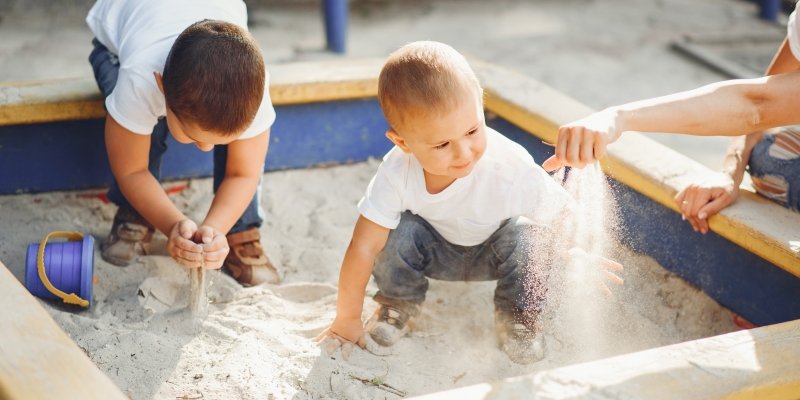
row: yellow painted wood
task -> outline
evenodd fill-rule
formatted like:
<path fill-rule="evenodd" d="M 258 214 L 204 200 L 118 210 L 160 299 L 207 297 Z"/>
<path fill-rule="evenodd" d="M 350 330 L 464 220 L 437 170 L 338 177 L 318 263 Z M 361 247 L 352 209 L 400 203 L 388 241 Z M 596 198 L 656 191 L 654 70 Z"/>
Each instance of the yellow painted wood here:
<path fill-rule="evenodd" d="M 665 400 L 670 399 L 785 400 L 800 399 L 800 320 L 765 327 L 732 333 L 560 368 L 423 396 L 417 399 L 504 400 L 538 398 L 557 399 L 582 399 L 605 398 Z"/>
<path fill-rule="evenodd" d="M 267 67 L 270 73 L 270 94 L 274 105 L 286 105 L 373 97 L 377 96 L 377 78 L 384 59 L 368 59 L 284 64 Z M 93 78 L 0 83 L 0 126 L 100 118 L 106 117 L 102 97 Z"/>
<path fill-rule="evenodd" d="M 70 399 L 80 400 L 95 399 L 101 400 L 128 399 L 104 373 L 100 371 L 75 343 L 63 332 L 50 315 L 20 283 L 2 263 L 0 263 L 0 292 L 2 296 L 3 305 L 0 309 L 0 398 L 5 400 Z"/>

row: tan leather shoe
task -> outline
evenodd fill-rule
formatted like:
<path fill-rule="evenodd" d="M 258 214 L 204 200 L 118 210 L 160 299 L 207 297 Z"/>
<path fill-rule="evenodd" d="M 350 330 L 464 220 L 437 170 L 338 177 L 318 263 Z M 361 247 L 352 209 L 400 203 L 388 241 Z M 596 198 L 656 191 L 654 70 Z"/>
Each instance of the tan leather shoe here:
<path fill-rule="evenodd" d="M 269 260 L 264 251 L 260 243 L 260 233 L 257 228 L 252 227 L 244 231 L 226 235 L 230 251 L 224 263 L 225 269 L 241 284 L 245 286 L 251 286 L 263 283 L 277 284 L 280 283 L 280 278 L 275 268 Z"/>
<path fill-rule="evenodd" d="M 101 255 L 102 259 L 112 264 L 119 266 L 128 266 L 135 257 L 148 254 L 150 242 L 154 233 L 155 228 L 134 209 L 126 206 L 120 206 L 115 216 L 111 231 L 108 237 L 101 245 Z"/>

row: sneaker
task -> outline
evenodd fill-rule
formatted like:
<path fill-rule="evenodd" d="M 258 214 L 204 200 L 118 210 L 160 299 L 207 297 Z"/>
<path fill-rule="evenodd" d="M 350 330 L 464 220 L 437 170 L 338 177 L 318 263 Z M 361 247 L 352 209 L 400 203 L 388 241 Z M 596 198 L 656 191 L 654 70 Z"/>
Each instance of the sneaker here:
<path fill-rule="evenodd" d="M 372 298 L 381 305 L 365 325 L 365 332 L 369 334 L 374 341 L 380 345 L 386 347 L 390 346 L 397 342 L 400 338 L 409 334 L 413 328 L 417 317 L 419 316 L 421 309 L 421 304 L 409 301 L 392 299 L 384 296 L 379 292 Z"/>
<path fill-rule="evenodd" d="M 500 347 L 509 357 L 514 362 L 520 364 L 529 364 L 540 360 L 545 357 L 545 344 L 543 335 L 540 331 L 538 323 L 538 315 L 532 316 L 519 310 L 507 311 L 495 310 L 495 322 L 500 342 Z"/>
<path fill-rule="evenodd" d="M 266 255 L 260 243 L 260 232 L 256 227 L 252 227 L 244 231 L 226 235 L 230 251 L 224 263 L 225 270 L 229 273 L 241 284 L 245 286 L 253 286 L 263 283 L 276 284 L 280 283 L 280 278 L 277 271 Z"/>
<path fill-rule="evenodd" d="M 125 206 L 120 206 L 115 216 L 111 231 L 108 237 L 100 246 L 102 259 L 112 264 L 119 266 L 128 266 L 133 259 L 138 256 L 147 255 L 149 251 L 149 245 L 155 230 L 154 226 L 141 216 L 136 210 L 131 207 Z"/>

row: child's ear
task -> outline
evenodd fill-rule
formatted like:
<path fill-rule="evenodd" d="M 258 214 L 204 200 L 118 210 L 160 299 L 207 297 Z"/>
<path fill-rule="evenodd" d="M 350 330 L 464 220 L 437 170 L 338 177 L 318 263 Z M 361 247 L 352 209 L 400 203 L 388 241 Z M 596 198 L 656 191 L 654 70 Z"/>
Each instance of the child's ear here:
<path fill-rule="evenodd" d="M 161 74 L 155 71 L 153 73 L 155 77 L 158 87 L 162 94 L 164 94 L 163 83 Z"/>
<path fill-rule="evenodd" d="M 397 132 L 392 129 L 386 131 L 386 137 L 390 140 L 397 146 L 406 154 L 410 154 L 411 152 L 410 148 L 406 145 L 405 141 Z"/>

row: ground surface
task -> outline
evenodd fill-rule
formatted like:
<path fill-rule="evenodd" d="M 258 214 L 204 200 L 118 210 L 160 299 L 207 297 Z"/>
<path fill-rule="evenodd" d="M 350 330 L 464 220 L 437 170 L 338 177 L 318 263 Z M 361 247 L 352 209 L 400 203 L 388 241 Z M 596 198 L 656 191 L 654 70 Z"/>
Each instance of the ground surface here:
<path fill-rule="evenodd" d="M 389 371 L 386 382 L 412 396 L 719 334 L 737 330 L 730 312 L 648 258 L 618 247 L 611 254 L 627 268 L 621 275 L 626 281 L 613 298 L 602 297 L 591 284 L 573 276 L 573 283 L 550 288 L 550 310 L 543 323 L 548 352 L 546 360 L 527 366 L 514 365 L 499 348 L 494 330 L 492 296 L 494 283 L 453 283 L 432 281 L 417 329 L 382 356 L 356 350 L 346 363 L 339 352 L 324 355 L 311 339 L 329 325 L 334 316 L 338 270 L 358 213 L 356 205 L 377 167 L 377 161 L 323 169 L 299 170 L 265 174 L 262 204 L 266 212 L 263 243 L 284 279 L 283 285 L 243 288 L 228 277 L 213 271 L 209 280 L 210 313 L 196 333 L 186 313 L 187 272 L 165 255 L 163 235 L 154 238 L 154 256 L 146 257 L 124 269 L 103 262 L 96 251 L 95 306 L 81 313 L 54 303 L 42 302 L 58 323 L 92 359 L 132 399 L 172 399 L 182 396 L 210 399 L 318 399 L 390 399 L 396 396 L 350 377 L 375 378 Z M 17 277 L 22 278 L 26 246 L 53 230 L 79 230 L 101 240 L 107 235 L 116 208 L 97 199 L 95 191 L 0 196 L 0 257 Z M 212 200 L 210 179 L 194 180 L 172 200 L 191 218 L 200 221 Z M 365 317 L 375 309 L 373 301 L 365 297 Z"/>
<path fill-rule="evenodd" d="M 632 0 L 462 1 L 390 1 L 353 5 L 346 58 L 383 57 L 404 44 L 416 40 L 439 40 L 480 58 L 512 67 L 571 96 L 595 109 L 694 88 L 727 78 L 670 49 L 670 44 L 688 33 L 783 31 L 781 27 L 756 19 L 756 3 L 737 0 Z M 34 4 L 0 16 L 0 81 L 63 78 L 92 75 L 87 59 L 91 46 L 92 34 L 84 22 L 88 2 L 75 1 L 58 12 L 39 12 Z M 250 28 L 262 48 L 268 64 L 303 60 L 329 59 L 340 57 L 323 51 L 324 37 L 319 8 L 306 6 L 277 5 L 250 9 Z M 696 138 L 670 135 L 650 134 L 653 138 L 697 160 L 715 170 L 719 169 L 727 143 L 725 138 Z M 753 68 L 765 69 L 762 59 Z"/>

